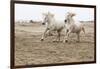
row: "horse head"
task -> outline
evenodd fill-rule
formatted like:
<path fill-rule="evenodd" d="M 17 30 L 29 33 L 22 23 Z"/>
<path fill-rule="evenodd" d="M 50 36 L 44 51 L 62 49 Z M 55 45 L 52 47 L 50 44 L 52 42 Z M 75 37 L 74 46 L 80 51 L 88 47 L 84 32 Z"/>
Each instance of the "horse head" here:
<path fill-rule="evenodd" d="M 77 14 L 69 12 L 68 12 L 66 17 L 65 18 L 64 22 L 66 23 L 70 22 L 68 21 L 70 20 Z"/>
<path fill-rule="evenodd" d="M 55 16 L 49 12 L 47 13 L 43 13 L 44 19 L 42 23 L 44 26 L 46 23 L 50 23 L 50 20 Z"/>

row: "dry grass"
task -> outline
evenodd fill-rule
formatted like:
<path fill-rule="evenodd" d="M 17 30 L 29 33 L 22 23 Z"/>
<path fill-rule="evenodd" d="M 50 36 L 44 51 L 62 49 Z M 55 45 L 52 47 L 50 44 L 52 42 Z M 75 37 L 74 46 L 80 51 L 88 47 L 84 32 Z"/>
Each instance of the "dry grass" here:
<path fill-rule="evenodd" d="M 45 28 L 45 26 L 38 24 L 34 24 L 34 23 L 32 24 L 28 24 L 24 25 L 16 24 L 15 27 L 15 65 L 28 65 L 35 64 L 33 65 L 40 64 L 44 64 L 61 63 L 77 62 L 86 61 L 94 61 L 94 24 L 92 23 L 86 23 L 84 24 L 86 29 L 86 33 L 85 36 L 83 32 L 81 32 L 81 42 L 76 42 L 77 38 L 76 40 L 76 35 L 71 33 L 70 38 L 68 43 L 56 42 L 52 42 L 56 37 L 56 35 L 47 37 L 43 42 L 40 41 L 41 35 L 43 32 Z M 63 39 L 63 35 L 61 38 Z"/>

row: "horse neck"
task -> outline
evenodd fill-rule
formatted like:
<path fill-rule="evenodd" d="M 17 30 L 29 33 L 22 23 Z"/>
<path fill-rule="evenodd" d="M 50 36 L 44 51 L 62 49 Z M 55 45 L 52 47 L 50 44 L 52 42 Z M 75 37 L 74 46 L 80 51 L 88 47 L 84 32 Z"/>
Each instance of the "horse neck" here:
<path fill-rule="evenodd" d="M 55 23 L 55 18 L 50 18 L 48 24 L 49 25 L 51 25 Z"/>
<path fill-rule="evenodd" d="M 74 24 L 74 19 L 73 18 L 69 18 L 68 20 L 68 24 Z"/>

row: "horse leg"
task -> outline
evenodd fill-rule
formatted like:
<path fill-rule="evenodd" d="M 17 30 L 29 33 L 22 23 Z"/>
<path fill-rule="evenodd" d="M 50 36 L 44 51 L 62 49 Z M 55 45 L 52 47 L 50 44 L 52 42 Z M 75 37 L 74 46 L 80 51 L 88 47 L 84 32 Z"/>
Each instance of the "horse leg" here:
<path fill-rule="evenodd" d="M 85 29 L 86 28 L 82 27 L 82 30 L 84 33 L 85 36 Z"/>
<path fill-rule="evenodd" d="M 60 32 L 62 31 L 57 31 L 58 35 L 58 41 L 60 41 Z"/>
<path fill-rule="evenodd" d="M 52 31 L 49 30 L 48 32 L 49 36 L 53 36 Z"/>
<path fill-rule="evenodd" d="M 46 32 L 48 31 L 47 27 L 43 34 L 41 40 L 42 41 L 43 41 L 45 36 L 46 36 Z"/>
<path fill-rule="evenodd" d="M 80 33 L 77 33 L 77 37 L 78 41 L 76 42 L 80 42 Z"/>
<path fill-rule="evenodd" d="M 55 31 L 57 32 L 57 36 L 56 39 L 53 40 L 53 42 L 60 41 L 60 32 L 62 31 Z"/>
<path fill-rule="evenodd" d="M 65 33 L 64 41 L 62 42 L 66 43 L 64 42 L 68 42 L 68 38 L 70 33 L 72 33 L 70 32 L 72 31 L 67 29 Z"/>

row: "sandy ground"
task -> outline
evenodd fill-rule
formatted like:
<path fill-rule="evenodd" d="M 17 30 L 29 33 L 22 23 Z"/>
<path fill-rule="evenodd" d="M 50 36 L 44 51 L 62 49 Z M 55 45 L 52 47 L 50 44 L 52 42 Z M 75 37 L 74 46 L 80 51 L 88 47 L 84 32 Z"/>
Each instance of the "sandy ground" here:
<path fill-rule="evenodd" d="M 94 61 L 94 23 L 84 23 L 86 30 L 85 28 L 86 32 L 85 36 L 83 32 L 81 32 L 81 40 L 78 44 L 78 42 L 75 41 L 77 41 L 76 34 L 71 34 L 69 38 L 69 41 L 67 43 L 59 42 L 54 42 L 52 41 L 56 38 L 56 34 L 53 36 L 48 36 L 42 43 L 40 40 L 43 32 L 45 28 L 46 27 L 40 24 L 30 23 L 25 24 L 21 25 L 23 24 L 17 24 L 16 22 L 15 27 L 15 65 L 32 65 L 32 64 L 34 65 L 41 64 L 64 63 L 75 62 L 90 61 Z M 63 36 L 62 35 L 61 40 L 63 40 Z"/>

